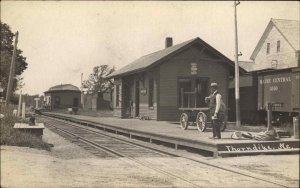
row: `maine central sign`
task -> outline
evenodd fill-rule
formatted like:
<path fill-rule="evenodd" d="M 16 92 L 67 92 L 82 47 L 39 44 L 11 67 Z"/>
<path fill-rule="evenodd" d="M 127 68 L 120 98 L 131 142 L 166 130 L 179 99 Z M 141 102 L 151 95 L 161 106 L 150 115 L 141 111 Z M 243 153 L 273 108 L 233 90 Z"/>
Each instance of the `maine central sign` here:
<path fill-rule="evenodd" d="M 265 109 L 266 107 L 266 103 L 269 102 L 275 103 L 279 103 L 284 104 L 275 108 L 272 110 L 279 111 L 287 111 L 289 108 L 288 104 L 290 104 L 290 97 L 286 96 L 283 94 L 288 92 L 286 91 L 291 91 L 292 88 L 293 78 L 291 73 L 280 73 L 276 74 L 262 75 L 258 77 L 258 105 L 259 109 Z"/>
<path fill-rule="evenodd" d="M 281 77 L 267 78 L 263 78 L 262 80 L 262 77 L 259 81 L 260 84 L 265 84 L 280 83 L 287 82 L 291 82 L 291 77 L 289 76 L 285 77 Z"/>

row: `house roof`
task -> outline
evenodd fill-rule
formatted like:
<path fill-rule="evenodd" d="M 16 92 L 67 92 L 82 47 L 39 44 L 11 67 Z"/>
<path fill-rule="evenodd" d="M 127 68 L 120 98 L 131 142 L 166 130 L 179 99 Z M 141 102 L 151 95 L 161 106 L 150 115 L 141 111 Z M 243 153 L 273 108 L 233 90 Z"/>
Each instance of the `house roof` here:
<path fill-rule="evenodd" d="M 49 89 L 49 90 L 45 92 L 43 93 L 48 93 L 58 91 L 78 91 L 80 92 L 79 88 L 71 84 L 60 84 L 62 85 L 57 85 L 50 88 Z"/>
<path fill-rule="evenodd" d="M 192 39 L 173 46 L 167 48 L 147 55 L 143 56 L 129 64 L 107 76 L 106 78 L 109 78 L 118 77 L 143 71 L 144 71 L 149 68 L 150 68 L 160 62 L 161 62 L 170 56 L 171 56 L 183 50 L 196 43 L 200 43 L 204 45 L 207 48 L 212 50 L 219 56 L 226 61 L 229 65 L 234 66 L 234 63 L 228 58 L 215 49 L 205 42 L 199 38 L 198 37 L 193 39 Z"/>
<path fill-rule="evenodd" d="M 281 34 L 294 50 L 297 51 L 300 49 L 300 38 L 299 40 L 300 32 L 300 22 L 297 20 L 293 20 L 275 19 L 271 19 L 264 32 L 258 43 L 253 52 L 250 58 L 250 59 L 254 60 L 255 59 L 265 40 L 269 34 L 272 28 L 275 27 Z"/>
<path fill-rule="evenodd" d="M 252 61 L 239 61 L 239 66 L 246 70 L 248 72 L 252 72 L 250 71 L 254 70 L 254 62 Z"/>

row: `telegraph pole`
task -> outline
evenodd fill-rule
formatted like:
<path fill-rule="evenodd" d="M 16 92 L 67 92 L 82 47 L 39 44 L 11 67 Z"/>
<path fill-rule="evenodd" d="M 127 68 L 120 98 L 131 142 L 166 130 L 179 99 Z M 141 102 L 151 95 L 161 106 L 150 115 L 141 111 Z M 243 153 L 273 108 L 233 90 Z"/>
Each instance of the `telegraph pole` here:
<path fill-rule="evenodd" d="M 237 12 L 236 7 L 241 3 L 238 1 L 234 1 L 234 10 L 235 30 L 235 91 L 236 109 L 236 126 L 239 127 L 241 126 L 240 115 L 240 100 L 239 83 L 239 73 L 238 56 L 239 56 L 238 51 L 238 40 L 237 23 Z"/>
<path fill-rule="evenodd" d="M 15 44 L 14 46 L 12 58 L 10 70 L 9 79 L 7 88 L 6 99 L 6 105 L 8 108 L 10 100 L 11 92 L 13 86 L 13 82 L 15 75 L 16 59 L 16 52 L 18 40 L 18 30 L 15 35 Z"/>
<path fill-rule="evenodd" d="M 20 117 L 21 116 L 21 112 L 22 98 L 22 91 L 21 89 L 19 96 L 18 108 L 17 117 Z"/>
<path fill-rule="evenodd" d="M 81 73 L 81 106 L 83 109 L 85 104 L 84 103 L 84 97 L 83 84 L 83 73 Z"/>

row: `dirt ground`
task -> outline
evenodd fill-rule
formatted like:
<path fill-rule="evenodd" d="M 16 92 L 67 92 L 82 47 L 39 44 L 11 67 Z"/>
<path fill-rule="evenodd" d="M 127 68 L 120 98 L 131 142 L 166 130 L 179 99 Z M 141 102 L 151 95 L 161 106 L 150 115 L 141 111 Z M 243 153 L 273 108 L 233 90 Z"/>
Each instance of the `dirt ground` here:
<path fill-rule="evenodd" d="M 50 152 L 28 148 L 1 146 L 1 187 L 26 187 L 30 188 L 59 187 L 196 187 L 196 185 L 201 185 L 198 187 L 274 187 L 274 185 L 259 181 L 254 179 L 243 177 L 239 177 L 235 174 L 225 172 L 221 170 L 215 170 L 204 165 L 199 165 L 181 158 L 144 158 L 139 160 L 150 165 L 152 168 L 161 170 L 158 172 L 124 159 L 101 159 L 50 131 L 45 128 L 43 139 L 54 146 Z M 299 183 L 299 155 L 282 155 L 270 156 L 259 156 L 211 159 L 208 161 L 217 164 L 231 166 L 240 168 L 255 173 L 267 175 L 274 178 L 280 179 L 289 186 L 293 187 L 297 187 Z M 170 176 L 165 172 L 174 172 L 178 177 Z M 189 180 L 189 182 L 184 181 L 181 178 Z"/>

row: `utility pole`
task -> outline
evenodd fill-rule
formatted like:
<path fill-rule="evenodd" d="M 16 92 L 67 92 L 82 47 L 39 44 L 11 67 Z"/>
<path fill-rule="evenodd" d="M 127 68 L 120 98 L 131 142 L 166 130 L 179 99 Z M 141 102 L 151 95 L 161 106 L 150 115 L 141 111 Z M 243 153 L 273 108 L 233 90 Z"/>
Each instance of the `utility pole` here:
<path fill-rule="evenodd" d="M 9 79 L 7 88 L 6 99 L 6 105 L 8 108 L 10 101 L 11 91 L 13 86 L 13 82 L 15 75 L 16 59 L 16 52 L 18 40 L 18 30 L 15 35 L 15 44 L 14 46 L 12 58 L 10 70 Z"/>
<path fill-rule="evenodd" d="M 241 3 L 238 1 L 234 1 L 234 10 L 235 30 L 235 91 L 236 109 L 236 126 L 239 127 L 241 126 L 240 115 L 240 100 L 239 83 L 239 72 L 238 55 L 239 57 L 238 50 L 238 40 L 237 23 L 237 12 L 236 7 Z"/>
<path fill-rule="evenodd" d="M 22 91 L 21 89 L 19 97 L 18 108 L 17 117 L 20 117 L 21 116 L 21 112 L 22 98 Z"/>
<path fill-rule="evenodd" d="M 83 109 L 85 104 L 84 103 L 84 97 L 83 84 L 83 73 L 81 73 L 81 106 Z"/>
<path fill-rule="evenodd" d="M 81 91 L 83 88 L 83 73 L 81 73 Z"/>

